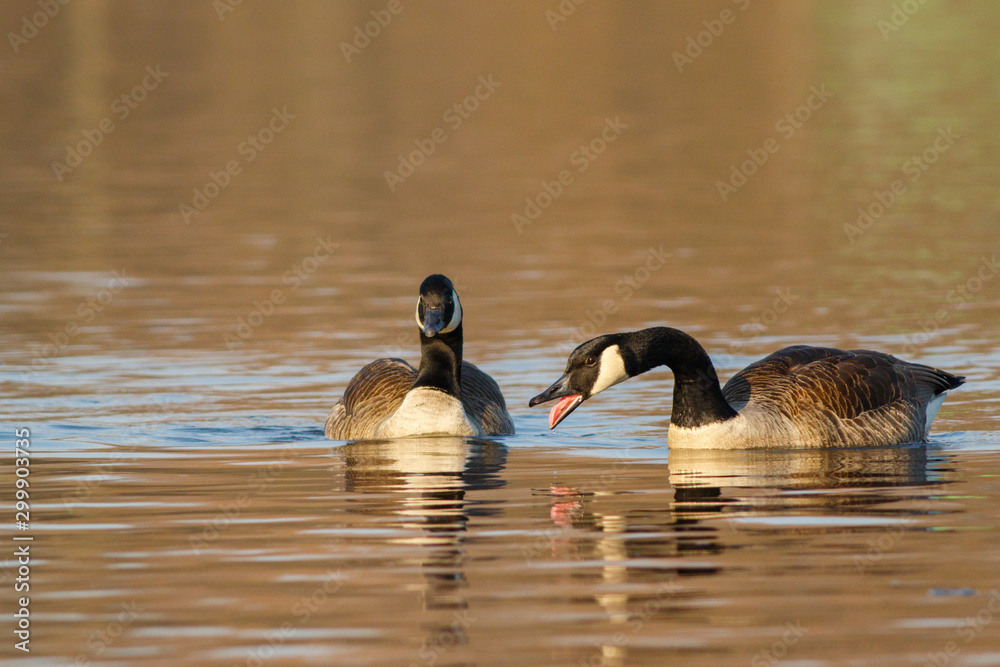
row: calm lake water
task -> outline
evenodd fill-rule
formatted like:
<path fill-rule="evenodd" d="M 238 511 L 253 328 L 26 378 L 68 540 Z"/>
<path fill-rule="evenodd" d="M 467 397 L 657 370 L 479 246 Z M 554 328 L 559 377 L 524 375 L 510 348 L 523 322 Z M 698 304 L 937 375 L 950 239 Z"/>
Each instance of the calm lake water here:
<path fill-rule="evenodd" d="M 0 57 L 0 417 L 11 462 L 18 429 L 30 429 L 29 525 L 15 528 L 16 467 L 4 467 L 3 664 L 458 665 L 1000 665 L 1000 177 L 998 7 L 995 2 L 533 2 L 86 2 L 50 7 L 30 1 L 3 3 Z M 554 432 L 527 400 L 557 378 L 572 347 L 593 335 L 659 324 L 681 327 L 703 341 L 723 377 L 792 342 L 880 349 L 968 377 L 945 403 L 926 446 L 820 452 L 669 452 L 666 443 L 672 380 L 663 369 L 588 401 Z M 438 271 L 455 280 L 465 309 L 466 357 L 498 379 L 519 434 L 493 440 L 443 438 L 347 443 L 323 440 L 325 414 L 361 365 L 379 356 L 419 357 L 413 310 L 420 280 Z M 28 596 L 30 654 L 19 650 L 14 617 Z M 29 592 L 18 592 L 17 548 L 30 550 Z"/>

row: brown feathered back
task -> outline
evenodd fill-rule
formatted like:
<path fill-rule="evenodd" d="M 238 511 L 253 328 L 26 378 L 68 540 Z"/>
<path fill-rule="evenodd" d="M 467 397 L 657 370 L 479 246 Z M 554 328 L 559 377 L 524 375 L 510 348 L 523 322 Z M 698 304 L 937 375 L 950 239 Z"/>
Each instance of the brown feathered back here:
<path fill-rule="evenodd" d="M 382 358 L 367 364 L 350 381 L 341 400 L 335 404 L 326 422 L 325 429 L 326 436 L 331 439 L 342 440 L 372 438 L 379 425 L 399 408 L 416 379 L 417 370 L 404 360 L 396 358 Z M 463 360 L 462 366 L 460 399 L 469 418 L 481 427 L 485 435 L 505 435 L 514 433 L 513 423 L 507 411 L 504 398 L 496 382 L 472 363 Z"/>
<path fill-rule="evenodd" d="M 846 444 L 861 442 L 874 445 L 873 439 L 889 442 L 919 442 L 927 439 L 927 406 L 936 396 L 963 383 L 965 379 L 931 367 L 904 361 L 887 354 L 865 350 L 841 350 L 800 345 L 784 348 L 749 366 L 732 377 L 723 388 L 724 397 L 737 410 L 765 409 L 780 413 L 824 441 Z"/>

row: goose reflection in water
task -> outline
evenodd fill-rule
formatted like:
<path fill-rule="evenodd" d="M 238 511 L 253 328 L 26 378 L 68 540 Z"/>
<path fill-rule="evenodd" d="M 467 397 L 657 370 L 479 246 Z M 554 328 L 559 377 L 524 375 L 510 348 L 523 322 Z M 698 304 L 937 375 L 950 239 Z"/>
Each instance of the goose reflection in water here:
<path fill-rule="evenodd" d="M 499 488 L 506 483 L 498 474 L 505 466 L 506 448 L 495 441 L 448 436 L 353 442 L 334 449 L 334 455 L 342 456 L 346 465 L 345 490 L 349 492 L 381 494 L 382 501 L 366 499 L 357 511 L 399 517 L 393 525 L 409 533 L 404 537 L 392 537 L 385 540 L 389 544 L 418 546 L 424 550 L 419 560 L 424 583 L 420 588 L 423 610 L 463 610 L 468 606 L 462 590 L 467 586 L 464 570 L 466 528 L 471 517 L 496 514 L 492 506 L 472 503 L 466 497 L 467 492 Z M 440 632 L 461 632 L 461 627 L 453 623 L 453 616 L 444 616 Z"/>
<path fill-rule="evenodd" d="M 942 484 L 929 464 L 940 459 L 928 452 L 928 445 L 902 447 L 779 451 L 670 450 L 668 465 L 645 463 L 627 464 L 660 467 L 674 497 L 663 510 L 629 509 L 629 493 L 622 493 L 616 480 L 596 484 L 584 479 L 578 486 L 561 475 L 560 483 L 535 493 L 551 496 L 551 549 L 553 558 L 596 563 L 605 591 L 592 597 L 618 632 L 607 633 L 615 639 L 595 649 L 592 664 L 621 665 L 629 663 L 629 639 L 641 629 L 644 643 L 680 641 L 672 633 L 671 618 L 699 612 L 707 601 L 699 591 L 710 588 L 690 578 L 719 575 L 723 569 L 717 557 L 730 547 L 738 548 L 737 532 L 758 522 L 803 519 L 798 525 L 805 529 L 827 530 L 826 518 L 840 531 L 879 529 L 887 524 L 901 526 L 899 530 L 926 530 L 916 522 L 903 524 L 908 516 L 927 514 L 930 510 L 893 509 L 887 504 L 930 495 L 930 486 Z M 576 531 L 598 533 L 592 540 L 573 536 Z M 628 479 L 628 465 L 614 476 Z M 900 492 L 900 487 L 915 487 L 914 492 Z"/>
<path fill-rule="evenodd" d="M 881 504 L 891 499 L 876 490 L 887 487 L 916 487 L 942 483 L 928 467 L 935 458 L 928 453 L 928 444 L 893 447 L 781 451 L 671 450 L 669 456 L 669 481 L 675 492 L 675 511 L 691 519 L 712 518 L 724 513 L 728 519 L 766 520 L 769 513 L 796 509 L 829 510 L 850 506 L 859 507 Z M 774 493 L 743 493 L 738 489 L 771 489 Z M 817 492 L 834 490 L 841 492 L 822 494 Z"/>

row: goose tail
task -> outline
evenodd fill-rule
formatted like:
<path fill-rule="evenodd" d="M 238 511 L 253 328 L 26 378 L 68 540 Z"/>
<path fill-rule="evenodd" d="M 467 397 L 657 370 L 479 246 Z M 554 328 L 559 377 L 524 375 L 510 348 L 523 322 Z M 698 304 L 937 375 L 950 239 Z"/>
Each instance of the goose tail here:
<path fill-rule="evenodd" d="M 932 367 L 914 364 L 913 369 L 914 378 L 928 389 L 932 394 L 926 405 L 925 412 L 925 433 L 930 431 L 931 426 L 947 396 L 947 392 L 964 384 L 967 379 L 963 376 L 957 376 L 942 370 Z"/>

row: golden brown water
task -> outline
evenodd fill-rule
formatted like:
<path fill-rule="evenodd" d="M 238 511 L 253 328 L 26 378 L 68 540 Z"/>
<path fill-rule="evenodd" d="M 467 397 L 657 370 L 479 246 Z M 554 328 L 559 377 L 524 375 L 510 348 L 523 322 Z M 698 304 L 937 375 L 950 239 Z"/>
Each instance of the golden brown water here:
<path fill-rule="evenodd" d="M 68 3 L 48 18 L 36 2 L 6 3 L 0 10 L 7 45 L 0 49 L 0 384 L 8 451 L 15 452 L 15 428 L 30 428 L 29 529 L 8 527 L 1 600 L 9 620 L 29 594 L 31 654 L 18 650 L 10 619 L 0 658 L 25 664 L 648 665 L 1000 665 L 1000 356 L 997 352 L 1000 256 L 1000 57 L 996 3 L 837 2 L 337 3 L 86 2 Z M 650 373 L 586 403 L 554 432 L 526 401 L 558 376 L 570 348 L 594 334 L 655 324 L 682 327 L 705 343 L 723 377 L 787 343 L 877 348 L 968 376 L 941 409 L 929 445 L 864 451 L 729 453 L 667 452 L 670 373 Z M 519 435 L 487 441 L 444 438 L 349 444 L 323 441 L 321 422 L 353 372 L 376 356 L 418 357 L 412 311 L 419 281 L 437 271 L 456 281 L 465 309 L 466 356 L 497 378 L 508 399 Z M 30 544 L 30 592 L 17 592 L 16 549 Z M 16 469 L 3 466 L 2 490 L 14 514 Z"/>

